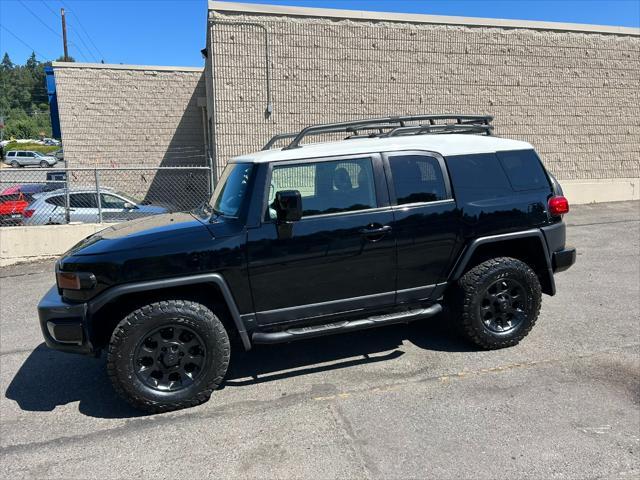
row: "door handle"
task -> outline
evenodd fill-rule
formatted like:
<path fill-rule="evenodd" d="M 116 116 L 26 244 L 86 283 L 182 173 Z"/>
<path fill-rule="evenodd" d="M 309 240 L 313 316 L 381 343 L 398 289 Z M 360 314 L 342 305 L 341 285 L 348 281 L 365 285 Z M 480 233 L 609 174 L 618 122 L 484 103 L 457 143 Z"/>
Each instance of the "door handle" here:
<path fill-rule="evenodd" d="M 384 225 L 386 226 L 374 227 L 364 228 L 359 230 L 359 233 L 365 236 L 370 236 L 383 235 L 391 231 L 392 230 L 392 226 Z"/>

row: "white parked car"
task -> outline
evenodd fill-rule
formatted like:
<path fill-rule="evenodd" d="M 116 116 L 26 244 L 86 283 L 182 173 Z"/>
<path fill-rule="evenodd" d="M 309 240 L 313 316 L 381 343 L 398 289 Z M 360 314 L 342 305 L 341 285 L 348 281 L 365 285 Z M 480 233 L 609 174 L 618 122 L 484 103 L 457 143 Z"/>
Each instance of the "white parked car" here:
<path fill-rule="evenodd" d="M 35 166 L 39 166 L 43 168 L 51 167 L 58 162 L 57 157 L 45 155 L 39 152 L 31 151 L 11 150 L 6 153 L 4 163 L 11 165 L 12 167 Z"/>
<path fill-rule="evenodd" d="M 76 222 L 93 223 L 100 221 L 100 210 L 103 222 L 118 222 L 156 214 L 167 213 L 168 209 L 160 206 L 143 204 L 122 193 L 103 187 L 100 191 L 99 204 L 95 187 L 69 189 L 69 222 Z M 67 223 L 65 211 L 66 193 L 65 189 L 57 190 L 33 195 L 34 200 L 23 212 L 23 225 L 62 224 Z"/>

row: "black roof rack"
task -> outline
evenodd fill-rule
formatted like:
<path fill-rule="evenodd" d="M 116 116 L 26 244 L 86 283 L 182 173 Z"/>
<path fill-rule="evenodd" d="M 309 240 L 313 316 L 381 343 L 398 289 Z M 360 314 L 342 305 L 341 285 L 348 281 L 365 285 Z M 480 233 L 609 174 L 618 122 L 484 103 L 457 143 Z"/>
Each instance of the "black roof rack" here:
<path fill-rule="evenodd" d="M 310 135 L 314 135 L 343 132 L 349 134 L 346 139 L 359 138 L 382 137 L 406 135 L 451 133 L 479 133 L 490 135 L 493 128 L 489 123 L 493 120 L 493 116 L 471 115 L 412 115 L 408 116 L 385 117 L 309 126 L 297 133 L 290 133 L 278 134 L 271 138 L 263 148 L 263 150 L 269 150 L 278 140 L 293 139 L 282 150 L 298 148 L 303 138 Z"/>

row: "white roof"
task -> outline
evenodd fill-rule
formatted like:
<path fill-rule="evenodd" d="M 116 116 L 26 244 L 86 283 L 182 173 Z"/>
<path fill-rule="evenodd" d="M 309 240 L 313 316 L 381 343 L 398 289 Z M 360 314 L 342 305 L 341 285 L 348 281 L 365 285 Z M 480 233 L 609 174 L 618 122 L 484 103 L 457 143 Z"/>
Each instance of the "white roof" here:
<path fill-rule="evenodd" d="M 486 153 L 494 153 L 498 151 L 525 150 L 534 149 L 528 142 L 513 140 L 490 136 L 467 134 L 433 134 L 431 135 L 415 135 L 392 137 L 379 137 L 343 140 L 335 142 L 305 144 L 298 148 L 288 150 L 274 149 L 243 155 L 233 158 L 231 162 L 268 162 L 338 156 L 344 155 L 377 153 L 397 151 L 417 150 L 437 153 L 443 156 Z"/>

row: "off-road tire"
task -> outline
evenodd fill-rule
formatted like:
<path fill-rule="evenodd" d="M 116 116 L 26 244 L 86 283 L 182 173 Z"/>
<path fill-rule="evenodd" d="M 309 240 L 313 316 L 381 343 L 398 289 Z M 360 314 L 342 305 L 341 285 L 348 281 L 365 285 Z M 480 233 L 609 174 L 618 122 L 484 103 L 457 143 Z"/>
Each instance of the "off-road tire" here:
<path fill-rule="evenodd" d="M 474 267 L 465 273 L 458 281 L 448 299 L 450 308 L 454 316 L 459 322 L 460 330 L 464 337 L 483 349 L 498 349 L 516 345 L 530 332 L 538 317 L 541 304 L 541 288 L 539 280 L 535 273 L 528 265 L 521 261 L 510 257 L 501 257 L 488 260 Z M 526 292 L 526 301 L 525 316 L 516 327 L 509 331 L 500 333 L 491 330 L 485 324 L 480 312 L 480 305 L 488 288 L 497 281 L 503 279 L 512 279 L 520 283 Z"/>
<path fill-rule="evenodd" d="M 167 300 L 146 305 L 130 313 L 117 325 L 111 337 L 107 357 L 107 372 L 116 392 L 136 408 L 151 413 L 165 412 L 195 406 L 208 401 L 212 392 L 221 384 L 227 371 L 230 357 L 230 345 L 228 335 L 222 323 L 214 313 L 206 307 L 196 302 L 183 300 Z M 197 334 L 206 346 L 206 355 L 202 371 L 191 385 L 176 391 L 158 391 L 146 385 L 138 376 L 135 369 L 135 353 L 140 341 L 151 331 L 166 325 L 177 325 L 188 327 Z"/>

